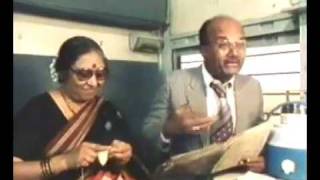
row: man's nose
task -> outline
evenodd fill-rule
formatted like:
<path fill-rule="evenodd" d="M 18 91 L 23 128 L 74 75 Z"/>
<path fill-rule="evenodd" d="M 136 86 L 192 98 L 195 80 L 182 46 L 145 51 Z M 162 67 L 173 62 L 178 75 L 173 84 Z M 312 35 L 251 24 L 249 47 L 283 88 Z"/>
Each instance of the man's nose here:
<path fill-rule="evenodd" d="M 235 44 L 230 43 L 229 46 L 229 54 L 232 55 L 237 56 L 239 52 L 238 53 L 239 50 Z"/>

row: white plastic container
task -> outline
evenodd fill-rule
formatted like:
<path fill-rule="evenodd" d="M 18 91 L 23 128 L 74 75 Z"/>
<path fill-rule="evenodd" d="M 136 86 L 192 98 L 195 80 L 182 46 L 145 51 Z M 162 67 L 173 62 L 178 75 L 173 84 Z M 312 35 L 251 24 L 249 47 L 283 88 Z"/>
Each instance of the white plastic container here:
<path fill-rule="evenodd" d="M 287 180 L 306 180 L 306 160 L 307 138 L 307 114 L 281 114 L 281 121 L 280 125 L 276 125 L 273 130 L 271 138 L 267 146 L 267 173 L 275 177 Z"/>

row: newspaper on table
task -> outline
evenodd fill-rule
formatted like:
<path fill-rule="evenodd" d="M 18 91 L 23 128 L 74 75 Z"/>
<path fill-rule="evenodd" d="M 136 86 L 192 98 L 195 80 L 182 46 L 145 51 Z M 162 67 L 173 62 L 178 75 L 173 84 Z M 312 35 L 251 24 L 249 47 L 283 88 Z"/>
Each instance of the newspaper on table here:
<path fill-rule="evenodd" d="M 185 153 L 173 156 L 168 160 L 159 166 L 156 171 L 154 176 L 158 177 L 186 175 L 199 175 L 208 174 L 221 171 L 226 169 L 232 167 L 238 166 L 239 161 L 244 158 L 250 157 L 254 157 L 259 155 L 263 149 L 267 141 L 274 123 L 273 121 L 267 121 L 249 129 L 231 138 L 223 143 L 215 143 L 200 149 L 195 150 Z"/>

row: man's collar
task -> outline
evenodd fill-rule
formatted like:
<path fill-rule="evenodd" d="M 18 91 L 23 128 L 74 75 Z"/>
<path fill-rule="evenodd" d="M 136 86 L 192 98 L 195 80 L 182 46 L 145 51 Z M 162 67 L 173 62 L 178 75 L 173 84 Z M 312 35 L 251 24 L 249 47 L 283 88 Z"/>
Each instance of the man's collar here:
<path fill-rule="evenodd" d="M 209 84 L 213 81 L 213 77 L 209 73 L 206 68 L 204 64 L 202 64 L 201 67 L 202 73 L 204 80 L 205 85 L 208 86 L 209 86 Z"/>
<path fill-rule="evenodd" d="M 203 78 L 204 78 L 204 83 L 205 81 L 206 86 L 209 86 L 210 83 L 215 80 L 217 81 L 221 81 L 220 80 L 213 78 L 209 72 L 207 70 L 204 64 L 201 65 L 201 66 Z M 235 77 L 234 75 L 230 80 L 224 83 L 223 82 L 223 86 L 225 86 L 227 88 L 232 88 L 234 87 L 234 83 Z"/>

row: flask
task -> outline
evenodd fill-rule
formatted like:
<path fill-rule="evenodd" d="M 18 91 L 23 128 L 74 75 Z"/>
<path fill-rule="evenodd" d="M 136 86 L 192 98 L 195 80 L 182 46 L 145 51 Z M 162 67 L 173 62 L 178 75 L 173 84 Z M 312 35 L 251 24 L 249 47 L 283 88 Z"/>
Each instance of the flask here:
<path fill-rule="evenodd" d="M 307 134 L 306 130 L 307 120 L 306 107 L 305 103 L 301 102 L 290 102 L 283 105 L 282 107 L 280 123 L 275 126 L 272 131 L 270 140 L 267 145 L 267 158 L 266 156 L 267 173 L 272 176 L 283 179 L 290 180 L 306 180 L 306 158 Z"/>

